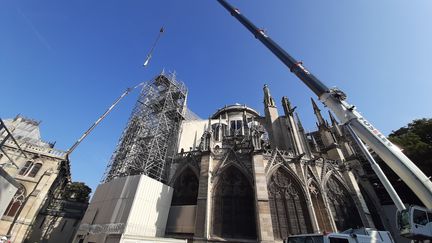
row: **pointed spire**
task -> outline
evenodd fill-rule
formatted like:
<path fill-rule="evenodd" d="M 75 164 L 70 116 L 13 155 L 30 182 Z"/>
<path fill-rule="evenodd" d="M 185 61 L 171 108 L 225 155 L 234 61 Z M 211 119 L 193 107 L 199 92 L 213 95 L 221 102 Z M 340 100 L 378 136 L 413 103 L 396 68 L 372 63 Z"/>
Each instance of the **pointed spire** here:
<path fill-rule="evenodd" d="M 314 146 L 314 149 L 316 152 L 320 152 L 320 149 L 317 142 L 316 141 L 315 137 L 311 134 L 311 139 Z"/>
<path fill-rule="evenodd" d="M 286 96 L 283 96 L 282 99 L 282 105 L 286 116 L 289 117 L 287 116 L 292 116 L 294 111 L 297 107 L 292 108 L 291 105 L 290 101 L 289 100 Z"/>
<path fill-rule="evenodd" d="M 329 116 L 331 120 L 332 126 L 339 125 L 338 121 L 336 120 L 331 111 L 327 111 L 329 112 Z"/>
<path fill-rule="evenodd" d="M 321 110 L 318 107 L 313 98 L 311 98 L 311 100 L 314 112 L 317 118 L 318 123 L 317 124 L 318 127 L 322 126 L 326 126 L 325 120 L 323 118 L 321 114 Z"/>
<path fill-rule="evenodd" d="M 329 115 L 331 120 L 332 126 L 334 129 L 335 134 L 337 137 L 341 137 L 343 134 L 338 122 L 330 111 L 329 110 Z"/>
<path fill-rule="evenodd" d="M 297 112 L 295 114 L 296 118 L 297 122 L 296 120 L 299 129 L 300 131 L 304 131 L 304 129 L 302 125 L 301 121 Z"/>
<path fill-rule="evenodd" d="M 263 89 L 264 91 L 264 102 L 265 106 L 276 107 L 275 104 L 274 99 L 272 98 L 268 87 L 267 84 L 265 84 Z"/>
<path fill-rule="evenodd" d="M 320 112 L 321 111 L 318 107 L 313 98 L 311 98 L 312 105 L 314 110 L 314 112 Z"/>

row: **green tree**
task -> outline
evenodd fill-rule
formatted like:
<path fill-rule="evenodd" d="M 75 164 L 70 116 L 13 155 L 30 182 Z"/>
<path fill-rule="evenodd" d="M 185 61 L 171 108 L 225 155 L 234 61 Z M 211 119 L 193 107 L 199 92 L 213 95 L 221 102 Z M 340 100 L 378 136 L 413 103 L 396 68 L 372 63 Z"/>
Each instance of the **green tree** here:
<path fill-rule="evenodd" d="M 394 143 L 398 145 L 409 158 L 428 176 L 432 176 L 432 119 L 421 119 L 415 120 L 406 126 L 394 131 L 389 135 L 389 139 Z"/>
<path fill-rule="evenodd" d="M 406 126 L 394 131 L 389 135 L 389 139 L 395 144 L 402 149 L 403 153 L 409 157 L 427 176 L 432 176 L 432 119 L 423 118 L 423 119 L 414 120 Z M 419 205 L 423 204 L 412 191 L 390 168 L 390 167 L 379 158 L 376 158 L 378 163 L 404 203 Z M 392 203 L 390 198 L 381 183 L 375 180 L 373 183 L 378 196 L 380 196 L 381 202 L 385 204 Z"/>
<path fill-rule="evenodd" d="M 66 199 L 73 201 L 82 202 L 88 202 L 90 197 L 91 190 L 92 189 L 85 184 L 86 183 L 80 182 L 72 182 L 66 186 L 65 195 L 64 195 Z"/>

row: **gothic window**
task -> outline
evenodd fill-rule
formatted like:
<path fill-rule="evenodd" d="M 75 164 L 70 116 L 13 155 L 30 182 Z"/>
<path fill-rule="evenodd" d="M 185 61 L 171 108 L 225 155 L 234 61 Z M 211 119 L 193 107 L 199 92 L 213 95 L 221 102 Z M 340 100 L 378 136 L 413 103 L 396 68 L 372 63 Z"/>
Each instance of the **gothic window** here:
<path fill-rule="evenodd" d="M 198 186 L 199 184 L 198 179 L 195 174 L 190 168 L 186 168 L 178 177 L 175 182 L 174 187 L 174 191 L 172 201 L 172 205 L 176 206 L 183 205 L 197 205 Z"/>
<path fill-rule="evenodd" d="M 37 163 L 33 165 L 29 173 L 28 174 L 29 177 L 35 177 L 38 172 L 42 166 L 42 164 L 41 163 Z"/>
<path fill-rule="evenodd" d="M 212 125 L 213 137 L 217 140 L 222 140 L 222 139 L 225 135 L 226 127 L 228 127 L 224 124 L 214 124 Z"/>
<path fill-rule="evenodd" d="M 330 208 L 338 230 L 345 230 L 351 228 L 355 228 L 362 227 L 361 219 L 356 206 L 348 190 L 342 185 L 340 181 L 333 176 L 331 176 L 327 183 L 327 195 L 329 202 Z"/>
<path fill-rule="evenodd" d="M 285 169 L 279 168 L 271 177 L 268 187 L 269 195 L 269 202 L 274 234 L 276 239 L 286 239 L 289 235 L 296 234 L 312 233 L 313 231 L 310 218 L 307 207 L 306 198 L 301 188 L 300 183 L 295 180 Z"/>
<path fill-rule="evenodd" d="M 323 198 L 317 183 L 313 181 L 309 185 L 309 190 L 311 197 L 312 203 L 316 217 L 318 222 L 319 228 L 321 232 L 327 231 L 328 232 L 332 231 L 328 213 L 327 213 Z"/>
<path fill-rule="evenodd" d="M 25 188 L 22 186 L 20 186 L 13 198 L 6 209 L 6 210 L 4 214 L 5 216 L 14 217 L 18 211 L 21 207 L 24 202 L 25 198 Z"/>
<path fill-rule="evenodd" d="M 33 163 L 34 162 L 28 161 L 27 161 L 24 166 L 23 166 L 19 172 L 19 175 L 23 175 L 27 174 L 31 167 L 32 167 Z"/>
<path fill-rule="evenodd" d="M 256 239 L 256 230 L 254 192 L 250 183 L 244 174 L 234 166 L 229 166 L 220 176 L 219 181 L 215 187 L 213 198 L 213 234 L 220 237 L 231 238 Z"/>
<path fill-rule="evenodd" d="M 42 164 L 40 163 L 36 163 L 29 161 L 27 161 L 23 167 L 21 169 L 18 174 L 24 176 L 35 177 L 38 172 L 42 166 Z"/>
<path fill-rule="evenodd" d="M 242 131 L 243 121 L 241 120 L 233 120 L 232 122 L 231 120 L 230 129 L 230 135 L 234 136 L 235 135 L 242 135 Z"/>

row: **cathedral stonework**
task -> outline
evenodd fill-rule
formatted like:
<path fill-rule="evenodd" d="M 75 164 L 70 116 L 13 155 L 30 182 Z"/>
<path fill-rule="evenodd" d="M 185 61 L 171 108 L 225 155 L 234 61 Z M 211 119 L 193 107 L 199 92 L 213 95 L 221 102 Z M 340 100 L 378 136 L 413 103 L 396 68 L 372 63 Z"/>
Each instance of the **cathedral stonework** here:
<path fill-rule="evenodd" d="M 313 107 L 318 120 L 318 131 L 311 133 L 305 132 L 295 111 L 286 97 L 282 97 L 283 116 L 279 116 L 275 101 L 270 94 L 269 88 L 264 86 L 264 116 L 260 116 L 258 112 L 244 105 L 235 104 L 221 108 L 207 120 L 184 120 L 181 126 L 178 144 L 178 152 L 174 157 L 168 172 L 168 184 L 175 189 L 166 228 L 166 236 L 191 239 L 195 242 L 216 242 L 220 241 L 239 242 L 281 242 L 290 235 L 346 230 L 350 228 L 367 227 L 374 227 L 370 214 L 357 183 L 357 179 L 350 166 L 358 156 L 337 121 L 331 116 L 332 121 L 331 125 L 323 119 L 317 106 L 313 102 Z"/>

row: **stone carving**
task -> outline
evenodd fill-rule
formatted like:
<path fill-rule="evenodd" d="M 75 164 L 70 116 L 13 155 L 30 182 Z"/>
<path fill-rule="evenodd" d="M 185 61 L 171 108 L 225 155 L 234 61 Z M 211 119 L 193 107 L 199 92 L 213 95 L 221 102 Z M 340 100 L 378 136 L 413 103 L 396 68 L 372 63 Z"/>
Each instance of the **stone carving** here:
<path fill-rule="evenodd" d="M 319 193 L 318 189 L 317 188 L 314 184 L 311 183 L 309 186 L 309 191 L 311 194 L 318 195 Z"/>
<path fill-rule="evenodd" d="M 286 179 L 286 177 L 281 170 L 277 170 L 272 177 L 272 179 L 269 186 L 269 191 L 275 195 L 280 196 L 278 197 L 291 198 L 298 199 L 299 197 L 298 192 L 294 187 L 292 182 L 288 179 Z"/>
<path fill-rule="evenodd" d="M 289 168 L 289 164 L 295 162 L 294 152 L 288 151 L 278 150 L 277 148 L 275 149 L 274 149 L 271 157 L 266 156 L 264 157 L 269 159 L 269 161 L 267 164 L 265 169 L 266 173 L 267 173 L 273 169 L 274 167 L 282 164 Z"/>
<path fill-rule="evenodd" d="M 252 159 L 249 153 L 245 154 L 247 153 L 236 152 L 233 150 L 229 150 L 223 155 L 225 155 L 224 159 L 218 164 L 214 170 L 210 172 L 211 174 L 211 181 L 213 181 L 220 173 L 223 169 L 233 163 L 236 164 L 245 169 L 245 171 L 249 174 L 247 175 L 253 177 L 252 166 Z"/>

